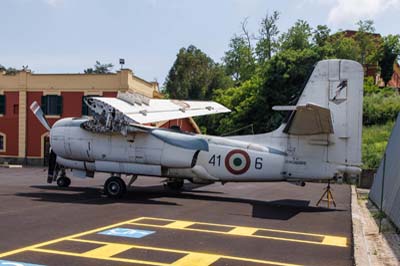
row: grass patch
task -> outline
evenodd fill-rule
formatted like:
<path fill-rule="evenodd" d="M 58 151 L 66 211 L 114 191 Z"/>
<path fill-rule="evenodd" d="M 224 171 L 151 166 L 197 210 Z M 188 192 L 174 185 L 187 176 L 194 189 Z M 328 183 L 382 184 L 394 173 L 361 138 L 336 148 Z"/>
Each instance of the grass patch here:
<path fill-rule="evenodd" d="M 395 122 L 391 121 L 385 124 L 381 125 L 364 126 L 363 129 L 362 149 L 362 153 L 363 169 L 374 169 L 378 168 L 386 147 L 388 141 L 393 127 Z"/>

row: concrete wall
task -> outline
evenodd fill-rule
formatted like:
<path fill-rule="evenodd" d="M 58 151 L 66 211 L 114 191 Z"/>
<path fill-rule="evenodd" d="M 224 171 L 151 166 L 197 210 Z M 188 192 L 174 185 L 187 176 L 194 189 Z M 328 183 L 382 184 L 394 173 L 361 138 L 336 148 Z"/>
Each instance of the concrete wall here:
<path fill-rule="evenodd" d="M 381 196 L 383 195 L 383 211 L 398 228 L 400 228 L 400 167 L 399 158 L 400 150 L 400 114 L 399 114 L 387 145 L 385 153 L 386 155 L 386 164 L 383 159 L 382 159 L 369 194 L 370 199 L 379 207 L 381 204 Z M 382 186 L 383 188 L 383 194 L 382 192 Z"/>

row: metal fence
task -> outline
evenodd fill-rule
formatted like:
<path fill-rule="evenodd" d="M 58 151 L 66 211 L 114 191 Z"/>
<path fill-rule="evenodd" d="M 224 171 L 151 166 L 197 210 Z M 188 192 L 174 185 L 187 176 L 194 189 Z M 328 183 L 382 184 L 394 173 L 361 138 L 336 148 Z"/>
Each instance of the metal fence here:
<path fill-rule="evenodd" d="M 388 142 L 385 153 L 381 161 L 372 186 L 370 192 L 369 197 L 378 207 L 382 207 L 383 212 L 391 219 L 398 228 L 400 228 L 400 114 L 399 114 Z"/>

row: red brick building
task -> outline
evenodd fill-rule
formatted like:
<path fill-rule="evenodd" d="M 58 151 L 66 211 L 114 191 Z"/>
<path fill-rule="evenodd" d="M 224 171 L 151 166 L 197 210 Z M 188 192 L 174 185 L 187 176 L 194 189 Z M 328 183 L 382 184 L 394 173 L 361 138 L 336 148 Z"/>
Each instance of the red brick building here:
<path fill-rule="evenodd" d="M 32 102 L 36 101 L 41 105 L 51 126 L 60 118 L 69 117 L 79 117 L 87 114 L 87 108 L 82 101 L 85 96 L 96 96 L 115 97 L 118 91 L 133 91 L 152 98 L 161 98 L 157 82 L 148 82 L 136 76 L 127 68 L 112 74 L 34 74 L 29 71 L 20 71 L 13 75 L 8 75 L 4 72 L 0 74 L 0 162 L 42 164 L 48 149 L 48 132 L 39 122 L 29 108 Z M 178 125 L 182 130 L 200 133 L 199 129 L 192 119 L 182 119 L 178 120 L 167 121 L 154 124 L 154 126 L 167 127 Z"/>

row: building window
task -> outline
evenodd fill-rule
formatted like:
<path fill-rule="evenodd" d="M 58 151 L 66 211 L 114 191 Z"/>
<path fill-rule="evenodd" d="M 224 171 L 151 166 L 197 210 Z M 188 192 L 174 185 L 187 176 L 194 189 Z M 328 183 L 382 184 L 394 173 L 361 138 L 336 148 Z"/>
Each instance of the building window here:
<path fill-rule="evenodd" d="M 0 133 L 0 152 L 5 152 L 6 150 L 6 135 L 2 133 Z"/>
<path fill-rule="evenodd" d="M 85 102 L 84 100 L 89 97 L 97 97 L 100 95 L 86 95 L 82 97 L 82 116 L 92 116 L 92 112 L 91 110 Z"/>
<path fill-rule="evenodd" d="M 42 96 L 42 102 L 41 107 L 45 115 L 61 115 L 62 113 L 62 109 L 63 105 L 62 96 L 54 95 L 45 95 L 47 96 Z"/>
<path fill-rule="evenodd" d="M 5 95 L 0 95 L 0 115 L 4 115 L 6 110 L 6 99 Z"/>

